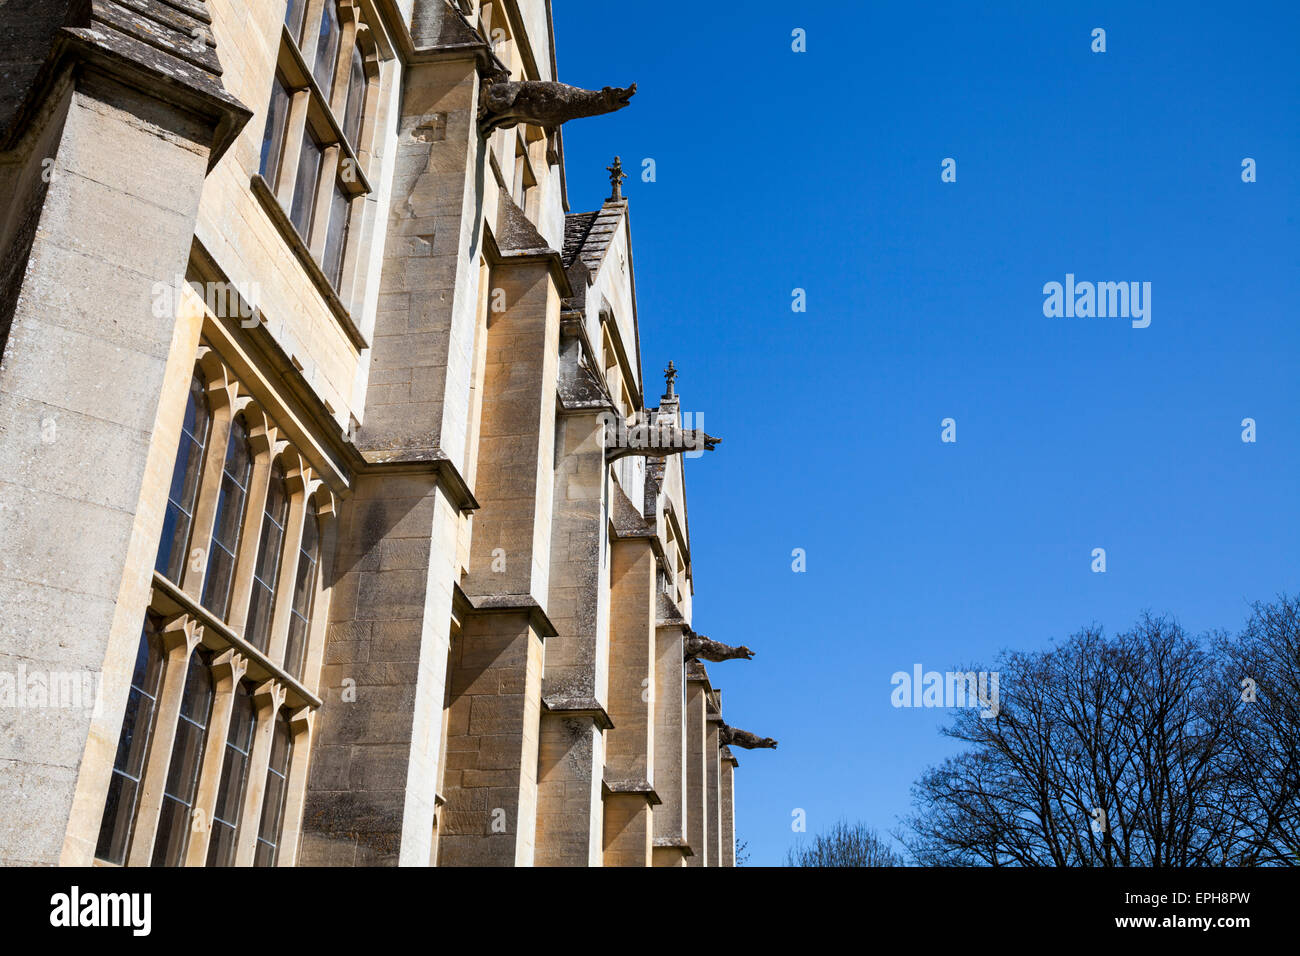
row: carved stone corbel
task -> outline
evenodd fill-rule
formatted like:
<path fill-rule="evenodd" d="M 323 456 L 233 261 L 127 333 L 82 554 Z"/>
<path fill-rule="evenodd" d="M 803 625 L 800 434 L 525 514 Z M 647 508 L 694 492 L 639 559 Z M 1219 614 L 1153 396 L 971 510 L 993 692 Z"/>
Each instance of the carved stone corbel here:
<path fill-rule="evenodd" d="M 232 689 L 244 676 L 248 667 L 248 659 L 232 648 L 226 650 L 214 659 L 212 663 L 212 673 L 213 679 L 219 686 L 228 681 L 228 689 Z"/>
<path fill-rule="evenodd" d="M 287 686 L 273 678 L 265 681 L 254 689 L 253 694 L 254 702 L 258 710 L 262 712 L 268 712 L 273 717 L 277 714 L 287 695 Z"/>
<path fill-rule="evenodd" d="M 187 613 L 182 613 L 167 619 L 163 624 L 159 634 L 166 656 L 184 663 L 202 639 L 203 627 L 196 619 Z"/>
<path fill-rule="evenodd" d="M 307 705 L 293 711 L 289 716 L 289 722 L 291 731 L 294 737 L 310 732 L 315 718 L 315 710 Z"/>

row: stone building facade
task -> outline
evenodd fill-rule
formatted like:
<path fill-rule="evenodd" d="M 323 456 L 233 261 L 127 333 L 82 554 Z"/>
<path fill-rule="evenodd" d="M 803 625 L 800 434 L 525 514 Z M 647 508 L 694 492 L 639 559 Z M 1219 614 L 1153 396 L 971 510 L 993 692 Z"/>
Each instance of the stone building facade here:
<path fill-rule="evenodd" d="M 703 662 L 750 656 L 692 631 L 693 582 L 683 463 L 717 442 L 684 424 L 672 372 L 655 408 L 642 373 L 629 212 L 615 161 L 610 199 L 592 213 L 568 212 L 563 125 L 626 106 L 636 88 L 583 91 L 558 85 L 550 0 L 51 0 L 0 7 L 0 645 L 0 863 L 103 865 L 734 865 L 732 744 L 775 746 L 729 727 Z M 94 678 L 94 707 L 54 700 L 82 675 Z"/>

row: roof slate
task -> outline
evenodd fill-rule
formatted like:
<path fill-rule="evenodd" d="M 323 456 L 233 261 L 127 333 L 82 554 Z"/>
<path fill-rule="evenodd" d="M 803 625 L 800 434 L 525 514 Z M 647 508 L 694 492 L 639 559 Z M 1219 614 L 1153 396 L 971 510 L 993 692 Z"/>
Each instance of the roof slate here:
<path fill-rule="evenodd" d="M 626 206 L 626 201 L 606 201 L 599 211 L 566 215 L 565 225 L 565 244 L 563 259 L 566 270 L 580 258 L 593 275 L 598 271 L 610 244 L 620 225 Z"/>

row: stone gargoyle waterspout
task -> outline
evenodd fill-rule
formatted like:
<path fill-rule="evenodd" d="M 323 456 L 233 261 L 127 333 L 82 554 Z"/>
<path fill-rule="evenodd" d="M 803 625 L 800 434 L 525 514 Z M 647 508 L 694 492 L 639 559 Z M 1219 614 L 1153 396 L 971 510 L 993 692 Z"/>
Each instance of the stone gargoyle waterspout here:
<path fill-rule="evenodd" d="M 553 81 L 510 81 L 506 73 L 487 78 L 480 96 L 479 113 L 480 128 L 485 136 L 500 128 L 512 128 L 521 122 L 553 130 L 569 120 L 606 114 L 625 108 L 637 91 L 635 82 L 629 88 L 606 87 L 596 92 Z"/>
<path fill-rule="evenodd" d="M 611 418 L 606 421 L 606 460 L 612 461 L 628 456 L 637 456 L 650 458 L 662 458 L 677 454 L 712 451 L 722 440 L 707 434 L 701 429 L 681 429 L 675 424 L 667 422 L 660 424 L 637 420 L 630 424 Z"/>
<path fill-rule="evenodd" d="M 684 639 L 684 654 L 686 660 L 699 659 L 716 662 L 738 659 L 751 660 L 755 654 L 745 645 L 735 647 L 710 639 L 691 630 Z"/>
<path fill-rule="evenodd" d="M 721 745 L 737 746 L 746 749 L 776 749 L 778 744 L 776 740 L 770 737 L 760 738 L 755 734 L 729 726 L 725 723 L 721 723 L 719 740 Z"/>

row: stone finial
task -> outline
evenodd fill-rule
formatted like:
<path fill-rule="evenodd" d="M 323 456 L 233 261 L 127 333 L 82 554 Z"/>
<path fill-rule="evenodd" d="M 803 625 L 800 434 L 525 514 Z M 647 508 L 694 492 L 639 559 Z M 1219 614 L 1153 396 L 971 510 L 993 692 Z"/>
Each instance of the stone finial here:
<path fill-rule="evenodd" d="M 772 738 L 761 738 L 750 732 L 734 728 L 723 722 L 720 727 L 719 741 L 722 746 L 737 746 L 747 749 L 777 749 L 777 741 Z"/>
<path fill-rule="evenodd" d="M 616 156 L 612 165 L 605 168 L 610 172 L 610 179 L 612 190 L 611 195 L 607 201 L 614 202 L 619 202 L 623 201 L 622 189 L 622 183 L 628 178 L 624 172 L 621 162 L 621 157 Z"/>
<path fill-rule="evenodd" d="M 627 88 L 605 87 L 598 91 L 592 91 L 553 81 L 510 81 L 507 74 L 500 74 L 488 78 L 480 97 L 479 121 L 482 133 L 486 135 L 498 129 L 512 127 L 524 123 L 552 130 L 573 119 L 595 116 L 613 112 L 626 107 L 636 92 L 636 83 Z"/>
<path fill-rule="evenodd" d="M 668 366 L 664 371 L 667 385 L 667 391 L 662 397 L 669 400 L 676 398 L 675 387 L 675 380 L 678 373 L 672 360 L 669 361 Z"/>
<path fill-rule="evenodd" d="M 755 654 L 745 645 L 735 647 L 712 640 L 691 630 L 684 639 L 684 655 L 686 660 L 703 659 L 714 663 L 736 659 L 751 660 Z"/>

